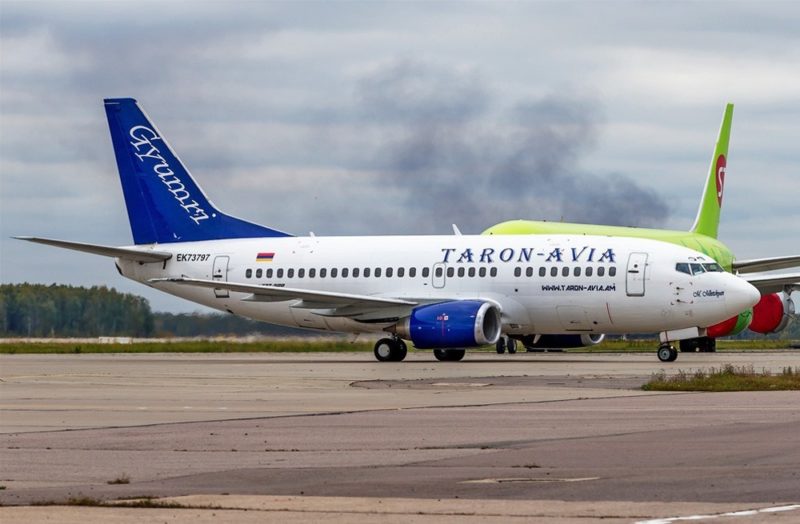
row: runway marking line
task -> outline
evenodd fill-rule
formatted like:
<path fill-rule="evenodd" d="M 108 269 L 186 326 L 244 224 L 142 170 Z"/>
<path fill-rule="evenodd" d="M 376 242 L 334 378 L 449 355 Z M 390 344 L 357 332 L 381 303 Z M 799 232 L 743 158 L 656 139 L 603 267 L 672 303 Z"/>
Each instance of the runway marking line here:
<path fill-rule="evenodd" d="M 779 506 L 756 509 L 730 512 L 708 515 L 695 515 L 676 517 L 671 517 L 654 519 L 641 521 L 637 521 L 636 524 L 669 524 L 682 521 L 709 520 L 730 517 L 740 517 L 753 516 L 759 514 L 763 514 L 784 512 L 800 510 L 800 504 L 791 504 L 789 505 Z"/>

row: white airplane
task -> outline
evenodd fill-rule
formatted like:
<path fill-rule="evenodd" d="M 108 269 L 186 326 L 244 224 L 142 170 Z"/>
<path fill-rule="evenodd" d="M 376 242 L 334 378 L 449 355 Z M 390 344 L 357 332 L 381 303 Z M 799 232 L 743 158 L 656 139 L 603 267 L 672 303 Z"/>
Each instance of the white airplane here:
<path fill-rule="evenodd" d="M 277 324 L 328 331 L 387 334 L 375 344 L 374 353 L 379 361 L 402 361 L 407 354 L 406 339 L 418 349 L 432 349 L 437 360 L 462 360 L 466 349 L 496 343 L 502 334 L 519 338 L 539 333 L 583 335 L 660 332 L 658 356 L 662 362 L 677 359 L 673 341 L 703 336 L 706 328 L 740 313 L 760 301 L 760 292 L 748 282 L 723 270 L 710 256 L 688 248 L 651 239 L 575 234 L 529 235 L 467 235 L 433 236 L 297 237 L 221 213 L 208 199 L 155 126 L 134 99 L 106 99 L 105 106 L 135 245 L 115 247 L 34 237 L 16 238 L 115 258 L 117 268 L 123 276 L 174 295 L 226 312 Z"/>

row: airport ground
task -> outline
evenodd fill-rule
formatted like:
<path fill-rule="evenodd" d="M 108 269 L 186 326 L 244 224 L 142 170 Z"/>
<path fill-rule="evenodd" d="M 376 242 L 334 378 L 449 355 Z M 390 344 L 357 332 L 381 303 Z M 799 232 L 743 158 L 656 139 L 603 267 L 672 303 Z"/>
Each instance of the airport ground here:
<path fill-rule="evenodd" d="M 580 522 L 674 522 L 676 518 L 721 522 L 800 521 L 800 393 L 794 391 L 745 393 L 651 393 L 639 389 L 652 373 L 736 365 L 779 372 L 785 367 L 800 367 L 800 351 L 682 354 L 676 363 L 660 363 L 653 354 L 472 354 L 461 362 L 437 363 L 428 352 L 412 353 L 404 363 L 377 363 L 368 353 L 0 355 L 0 504 L 0 522 L 194 522 Z M 154 497 L 144 508 L 31 505 L 81 501 L 93 504 Z"/>

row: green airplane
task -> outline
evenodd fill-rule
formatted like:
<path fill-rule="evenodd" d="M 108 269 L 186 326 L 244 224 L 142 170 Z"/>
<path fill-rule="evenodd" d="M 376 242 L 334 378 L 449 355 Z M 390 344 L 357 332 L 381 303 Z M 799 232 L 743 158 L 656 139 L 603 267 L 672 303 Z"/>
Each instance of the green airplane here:
<path fill-rule="evenodd" d="M 792 291 L 800 288 L 800 272 L 775 274 L 770 272 L 775 270 L 800 267 L 800 255 L 785 256 L 750 260 L 737 260 L 731 250 L 717 238 L 726 177 L 728 150 L 734 105 L 727 103 L 695 223 L 689 231 L 685 231 L 557 222 L 522 220 L 507 221 L 493 226 L 484 231 L 485 235 L 558 234 L 578 234 L 646 238 L 685 246 L 708 255 L 727 271 L 735 273 L 746 279 L 762 292 L 762 299 L 757 305 L 733 318 L 707 329 L 704 337 L 681 341 L 681 351 L 715 351 L 715 338 L 737 334 L 748 328 L 753 331 L 764 334 L 778 332 L 784 329 L 795 314 L 794 304 L 791 298 Z M 558 345 L 558 337 L 551 337 Z"/>

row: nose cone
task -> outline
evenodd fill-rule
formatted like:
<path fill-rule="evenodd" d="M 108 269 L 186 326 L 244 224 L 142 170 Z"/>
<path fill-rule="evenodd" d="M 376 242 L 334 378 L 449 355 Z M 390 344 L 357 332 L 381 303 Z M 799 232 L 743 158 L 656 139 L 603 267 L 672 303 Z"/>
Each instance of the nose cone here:
<path fill-rule="evenodd" d="M 728 283 L 726 287 L 727 292 L 725 301 L 727 313 L 731 316 L 735 316 L 757 304 L 761 298 L 761 294 L 755 287 L 745 280 L 734 275 L 727 275 L 728 279 Z"/>

